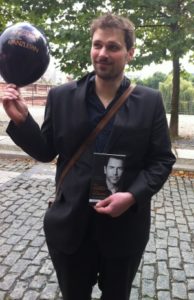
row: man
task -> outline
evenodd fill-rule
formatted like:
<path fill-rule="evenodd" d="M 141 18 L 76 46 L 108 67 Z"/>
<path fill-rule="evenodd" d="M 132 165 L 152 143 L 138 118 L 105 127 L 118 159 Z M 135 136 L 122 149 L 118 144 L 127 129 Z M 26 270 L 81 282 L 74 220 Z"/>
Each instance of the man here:
<path fill-rule="evenodd" d="M 124 163 L 123 159 L 119 158 L 115 156 L 110 156 L 107 162 L 106 166 L 104 166 L 104 172 L 106 176 L 106 183 L 107 187 L 111 194 L 116 193 L 119 189 L 119 188 L 121 177 L 123 173 L 124 168 L 123 163 Z"/>
<path fill-rule="evenodd" d="M 165 113 L 160 93 L 148 88 L 137 86 L 119 111 L 98 136 L 94 143 L 84 153 L 79 160 L 66 176 L 62 186 L 62 196 L 47 210 L 44 221 L 44 229 L 49 250 L 57 275 L 64 300 L 87 300 L 91 299 L 92 286 L 97 282 L 102 292 L 102 300 L 128 300 L 133 280 L 149 237 L 150 221 L 150 198 L 161 189 L 171 171 L 175 159 L 172 153 Z M 3 99 L 5 109 L 12 120 L 8 127 L 7 132 L 20 147 L 35 159 L 45 162 L 51 161 L 58 155 L 56 178 L 57 183 L 64 167 L 73 154 L 92 129 L 109 109 L 128 86 L 130 82 L 124 75 L 124 66 L 132 60 L 134 53 L 134 26 L 129 20 L 108 14 L 93 21 L 91 28 L 92 41 L 91 56 L 94 71 L 80 80 L 69 83 L 53 89 L 49 93 L 46 108 L 44 121 L 41 130 L 30 114 L 17 88 L 11 84 L 7 86 Z M 94 152 L 100 152 L 126 155 L 125 177 L 123 181 L 123 191 L 115 193 L 91 207 L 88 202 Z"/>

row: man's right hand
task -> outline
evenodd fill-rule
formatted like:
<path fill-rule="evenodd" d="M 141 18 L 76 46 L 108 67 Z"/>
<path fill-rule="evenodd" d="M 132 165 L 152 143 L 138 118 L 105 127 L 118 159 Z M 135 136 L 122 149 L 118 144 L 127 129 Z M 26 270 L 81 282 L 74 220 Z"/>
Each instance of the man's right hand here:
<path fill-rule="evenodd" d="M 18 125 L 24 122 L 26 119 L 28 115 L 28 110 L 27 105 L 26 105 L 24 100 L 21 96 L 19 88 L 14 84 L 9 84 L 5 87 L 4 91 L 3 98 L 2 96 L 3 104 L 4 108 L 7 114 L 13 122 L 17 125 Z"/>

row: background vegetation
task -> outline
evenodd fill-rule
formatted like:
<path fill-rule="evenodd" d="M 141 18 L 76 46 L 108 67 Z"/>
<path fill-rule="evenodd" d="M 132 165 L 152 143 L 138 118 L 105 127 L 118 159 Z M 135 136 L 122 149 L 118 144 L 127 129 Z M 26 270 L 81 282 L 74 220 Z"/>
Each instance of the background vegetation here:
<path fill-rule="evenodd" d="M 77 78 L 87 71 L 90 66 L 90 58 L 89 54 L 90 48 L 89 25 L 92 19 L 105 12 L 110 11 L 130 18 L 136 26 L 137 44 L 137 55 L 129 68 L 140 69 L 151 62 L 160 63 L 165 60 L 172 60 L 172 73 L 167 82 L 162 84 L 168 85 L 171 90 L 168 95 L 171 116 L 170 123 L 170 132 L 173 137 L 178 136 L 178 118 L 180 103 L 180 94 L 182 83 L 180 79 L 184 68 L 180 63 L 180 59 L 183 58 L 186 53 L 190 52 L 190 58 L 193 62 L 194 38 L 193 32 L 194 24 L 194 4 L 193 0 L 127 0 L 113 1 L 87 0 L 83 1 L 61 0 L 11 0 L 7 1 L 0 0 L 0 31 L 8 24 L 24 20 L 30 22 L 43 29 L 50 43 L 52 55 L 58 59 L 61 70 Z M 185 95 L 185 102 L 191 96 Z"/>
<path fill-rule="evenodd" d="M 168 75 L 160 72 L 156 72 L 156 73 L 149 77 L 144 79 L 140 79 L 136 78 L 134 80 L 135 82 L 155 89 L 159 89 L 161 92 L 163 97 L 165 108 L 167 113 L 171 113 L 171 109 L 172 87 L 172 74 L 168 74 Z M 180 80 L 180 97 L 179 110 L 179 114 L 194 115 L 194 75 L 185 72 L 181 75 Z"/>

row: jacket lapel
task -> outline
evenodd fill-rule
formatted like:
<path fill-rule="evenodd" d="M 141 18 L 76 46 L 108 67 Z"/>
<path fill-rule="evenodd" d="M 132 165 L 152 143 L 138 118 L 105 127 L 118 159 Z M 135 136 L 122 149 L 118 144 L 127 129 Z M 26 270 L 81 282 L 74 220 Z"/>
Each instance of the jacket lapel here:
<path fill-rule="evenodd" d="M 130 125 L 131 119 L 132 117 L 130 111 L 130 107 L 133 103 L 135 99 L 134 95 L 134 91 L 133 91 L 129 97 L 116 114 L 115 117 L 112 130 L 110 135 L 108 139 L 104 150 L 106 151 L 104 152 L 110 152 L 111 150 L 117 142 L 119 137 L 123 134 L 124 134 L 124 130 L 123 129 Z M 134 90 L 136 90 L 136 86 L 135 88 Z"/>
<path fill-rule="evenodd" d="M 76 120 L 76 124 L 79 124 L 79 128 L 83 128 L 86 135 L 86 137 L 90 130 L 90 125 L 88 113 L 87 109 L 86 98 L 87 87 L 90 76 L 86 75 L 88 76 L 86 76 L 77 82 L 77 86 L 72 96 L 72 101 L 74 104 L 75 111 L 74 113 L 74 117 Z"/>

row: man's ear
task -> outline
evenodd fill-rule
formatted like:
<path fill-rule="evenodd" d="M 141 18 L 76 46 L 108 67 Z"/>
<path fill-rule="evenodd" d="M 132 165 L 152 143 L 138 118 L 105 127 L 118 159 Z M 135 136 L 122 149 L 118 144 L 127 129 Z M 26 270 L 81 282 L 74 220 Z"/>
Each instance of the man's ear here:
<path fill-rule="evenodd" d="M 106 166 L 104 166 L 104 174 L 106 174 Z"/>
<path fill-rule="evenodd" d="M 135 48 L 131 48 L 128 50 L 127 59 L 127 63 L 128 63 L 133 59 L 135 51 Z"/>

